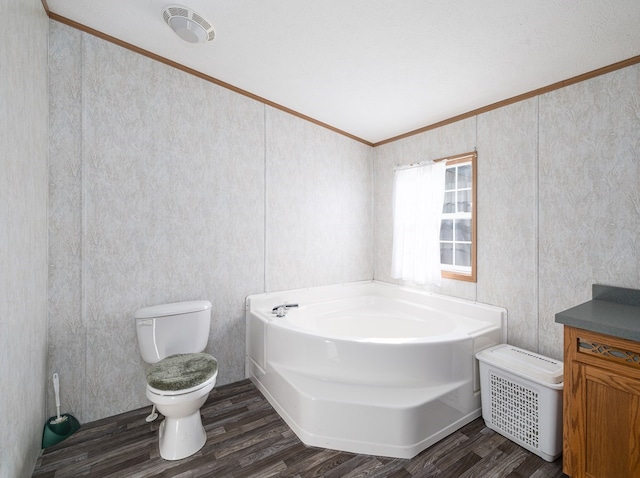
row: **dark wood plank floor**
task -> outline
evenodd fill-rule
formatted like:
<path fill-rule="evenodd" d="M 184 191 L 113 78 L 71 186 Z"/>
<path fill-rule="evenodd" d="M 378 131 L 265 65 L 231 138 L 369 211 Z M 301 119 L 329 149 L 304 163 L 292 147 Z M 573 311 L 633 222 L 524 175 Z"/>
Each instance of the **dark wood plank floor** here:
<path fill-rule="evenodd" d="M 201 410 L 208 439 L 204 448 L 191 457 L 177 461 L 165 461 L 158 455 L 157 432 L 162 417 L 150 424 L 145 421 L 150 407 L 89 423 L 63 442 L 45 450 L 39 459 L 32 476 L 39 478 L 88 476 L 93 477 L 162 477 L 185 478 L 210 477 L 430 477 L 479 477 L 542 478 L 563 477 L 561 459 L 550 464 L 485 427 L 482 419 L 478 419 L 409 460 L 360 455 L 304 446 L 250 381 L 243 381 L 215 388 Z"/>

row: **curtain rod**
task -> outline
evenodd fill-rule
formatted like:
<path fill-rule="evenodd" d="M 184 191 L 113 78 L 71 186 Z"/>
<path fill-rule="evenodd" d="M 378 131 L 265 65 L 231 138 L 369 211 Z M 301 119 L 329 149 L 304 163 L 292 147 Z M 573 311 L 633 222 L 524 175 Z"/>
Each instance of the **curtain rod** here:
<path fill-rule="evenodd" d="M 477 150 L 474 149 L 474 151 L 460 154 L 452 156 L 445 157 L 432 160 L 427 160 L 415 163 L 411 163 L 407 165 L 401 165 L 397 164 L 393 171 L 402 170 L 417 167 L 422 167 L 431 164 L 443 161 L 454 161 L 466 159 L 471 158 L 477 159 Z"/>

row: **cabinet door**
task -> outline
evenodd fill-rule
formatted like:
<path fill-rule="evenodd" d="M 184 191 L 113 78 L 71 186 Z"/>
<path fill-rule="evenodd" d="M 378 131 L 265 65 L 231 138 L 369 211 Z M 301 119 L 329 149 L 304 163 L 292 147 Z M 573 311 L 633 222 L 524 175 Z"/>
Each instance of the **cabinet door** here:
<path fill-rule="evenodd" d="M 585 364 L 573 363 L 574 386 L 571 392 L 578 407 L 572 407 L 571 423 L 574 429 L 571 438 L 577 441 L 579 452 L 573 465 L 573 476 L 579 477 L 583 476 L 597 478 L 624 477 L 640 477 L 640 384 L 635 380 L 605 369 Z"/>

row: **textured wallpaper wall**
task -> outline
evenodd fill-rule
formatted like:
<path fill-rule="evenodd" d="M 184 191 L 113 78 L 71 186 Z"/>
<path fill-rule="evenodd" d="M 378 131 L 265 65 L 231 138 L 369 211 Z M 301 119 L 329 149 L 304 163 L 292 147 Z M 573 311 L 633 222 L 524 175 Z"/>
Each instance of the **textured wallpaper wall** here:
<path fill-rule="evenodd" d="M 133 312 L 143 306 L 183 300 L 208 299 L 213 303 L 212 326 L 208 349 L 220 362 L 219 385 L 244 378 L 244 300 L 247 295 L 271 290 L 370 279 L 372 274 L 371 229 L 371 149 L 359 143 L 59 23 L 51 21 L 50 50 L 51 76 L 51 138 L 49 370 L 60 372 L 64 406 L 86 422 L 149 404 L 145 396 L 144 367 L 136 341 Z"/>
<path fill-rule="evenodd" d="M 539 295 L 540 347 L 543 352 L 559 352 L 561 345 L 560 326 L 553 324 L 553 314 L 591 298 L 591 283 L 600 283 L 640 289 L 640 64 L 539 97 L 540 99 L 539 128 Z"/>
<path fill-rule="evenodd" d="M 372 168 L 372 149 L 364 145 L 275 109 L 268 108 L 266 122 L 267 191 L 266 260 L 266 291 L 280 290 L 371 279 L 373 275 L 372 232 L 372 194 L 371 190 Z"/>
<path fill-rule="evenodd" d="M 10 3 L 4 0 L 0 4 L 0 145 L 0 311 L 0 421 L 5 429 L 0 435 L 0 478 L 30 477 L 40 449 L 45 416 L 47 292 L 47 153 L 48 145 L 47 56 L 48 21 L 40 0 L 29 0 Z"/>
<path fill-rule="evenodd" d="M 509 312 L 509 343 L 558 358 L 562 358 L 562 327 L 554 323 L 555 313 L 590 299 L 592 283 L 601 283 L 640 289 L 640 76 L 640 66 L 636 65 L 432 131 L 376 148 L 374 162 L 375 278 L 396 283 L 389 275 L 391 246 L 391 188 L 394 166 L 469 151 L 478 148 L 478 284 L 465 284 L 447 280 L 435 291 L 506 307 Z"/>

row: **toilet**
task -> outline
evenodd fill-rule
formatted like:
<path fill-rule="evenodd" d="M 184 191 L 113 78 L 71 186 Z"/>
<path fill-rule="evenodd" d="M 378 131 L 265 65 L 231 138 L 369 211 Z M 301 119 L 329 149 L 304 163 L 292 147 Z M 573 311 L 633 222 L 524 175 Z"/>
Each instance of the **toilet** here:
<path fill-rule="evenodd" d="M 218 372 L 218 365 L 215 358 L 203 352 L 208 342 L 211 318 L 211 303 L 203 300 L 158 305 L 140 309 L 135 313 L 136 329 L 139 348 L 143 360 L 151 365 L 146 374 L 147 381 L 146 396 L 165 417 L 159 428 L 159 449 L 161 457 L 167 460 L 178 460 L 193 455 L 203 447 L 206 441 L 206 434 L 201 421 L 200 410 L 215 384 Z"/>

